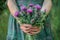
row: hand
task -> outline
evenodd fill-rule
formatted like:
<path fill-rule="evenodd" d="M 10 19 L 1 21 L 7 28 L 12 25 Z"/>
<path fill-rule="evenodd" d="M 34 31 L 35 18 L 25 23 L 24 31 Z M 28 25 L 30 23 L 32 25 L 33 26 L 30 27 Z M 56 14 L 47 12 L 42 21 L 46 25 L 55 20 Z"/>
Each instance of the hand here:
<path fill-rule="evenodd" d="M 39 28 L 36 26 L 32 27 L 32 25 L 28 24 L 22 24 L 20 27 L 23 32 L 31 35 L 34 35 L 40 32 L 40 28 Z"/>
<path fill-rule="evenodd" d="M 32 27 L 31 26 L 30 33 L 32 35 L 34 35 L 39 33 L 41 29 L 41 27 L 37 28 L 39 27 L 36 26 Z"/>
<path fill-rule="evenodd" d="M 29 24 L 22 24 L 20 27 L 23 32 L 29 34 L 30 34 L 30 28 L 33 26 Z"/>

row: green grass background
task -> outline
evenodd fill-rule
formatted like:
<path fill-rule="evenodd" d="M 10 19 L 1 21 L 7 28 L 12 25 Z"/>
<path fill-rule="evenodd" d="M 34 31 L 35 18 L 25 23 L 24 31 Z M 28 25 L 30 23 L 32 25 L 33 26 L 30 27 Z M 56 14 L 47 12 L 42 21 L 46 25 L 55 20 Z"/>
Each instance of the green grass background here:
<path fill-rule="evenodd" d="M 51 19 L 51 26 L 54 38 L 54 40 L 60 40 L 60 0 L 52 0 L 53 5 L 51 11 L 52 16 Z M 6 40 L 7 30 L 8 24 L 9 12 L 6 5 L 5 4 L 5 0 L 3 1 L 1 0 L 0 3 L 0 40 Z"/>

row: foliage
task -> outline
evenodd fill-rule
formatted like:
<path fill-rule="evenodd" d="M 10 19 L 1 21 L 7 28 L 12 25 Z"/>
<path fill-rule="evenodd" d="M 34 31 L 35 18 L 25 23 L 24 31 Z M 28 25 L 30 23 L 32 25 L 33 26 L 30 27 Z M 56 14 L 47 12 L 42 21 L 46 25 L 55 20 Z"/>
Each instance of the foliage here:
<path fill-rule="evenodd" d="M 0 0 L 0 14 L 2 14 L 2 12 L 5 8 L 6 10 L 6 0 Z"/>

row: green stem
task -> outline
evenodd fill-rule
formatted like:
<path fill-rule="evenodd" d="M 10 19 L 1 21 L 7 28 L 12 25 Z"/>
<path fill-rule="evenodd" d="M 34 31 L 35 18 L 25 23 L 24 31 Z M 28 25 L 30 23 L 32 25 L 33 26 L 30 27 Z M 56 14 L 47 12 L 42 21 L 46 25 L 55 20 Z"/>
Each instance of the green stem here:
<path fill-rule="evenodd" d="M 25 39 L 28 40 L 34 40 L 34 36 L 32 35 L 26 34 L 25 38 L 26 37 Z"/>

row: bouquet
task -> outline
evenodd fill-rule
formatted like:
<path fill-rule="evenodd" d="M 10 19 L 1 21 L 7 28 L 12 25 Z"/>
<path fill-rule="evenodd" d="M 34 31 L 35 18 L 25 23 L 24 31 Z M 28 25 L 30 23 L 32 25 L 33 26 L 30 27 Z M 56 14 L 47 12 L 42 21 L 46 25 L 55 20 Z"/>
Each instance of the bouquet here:
<path fill-rule="evenodd" d="M 43 21 L 46 20 L 46 16 L 47 16 L 45 11 L 47 10 L 45 10 L 43 13 L 41 10 L 41 6 L 38 4 L 33 5 L 35 4 L 29 4 L 28 6 L 22 5 L 20 5 L 20 11 L 16 11 L 15 16 L 18 17 L 18 20 L 20 24 L 31 24 L 32 26 L 43 27 L 43 23 L 44 25 Z M 25 40 L 34 40 L 34 37 L 36 36 L 27 34 L 25 36 Z"/>

